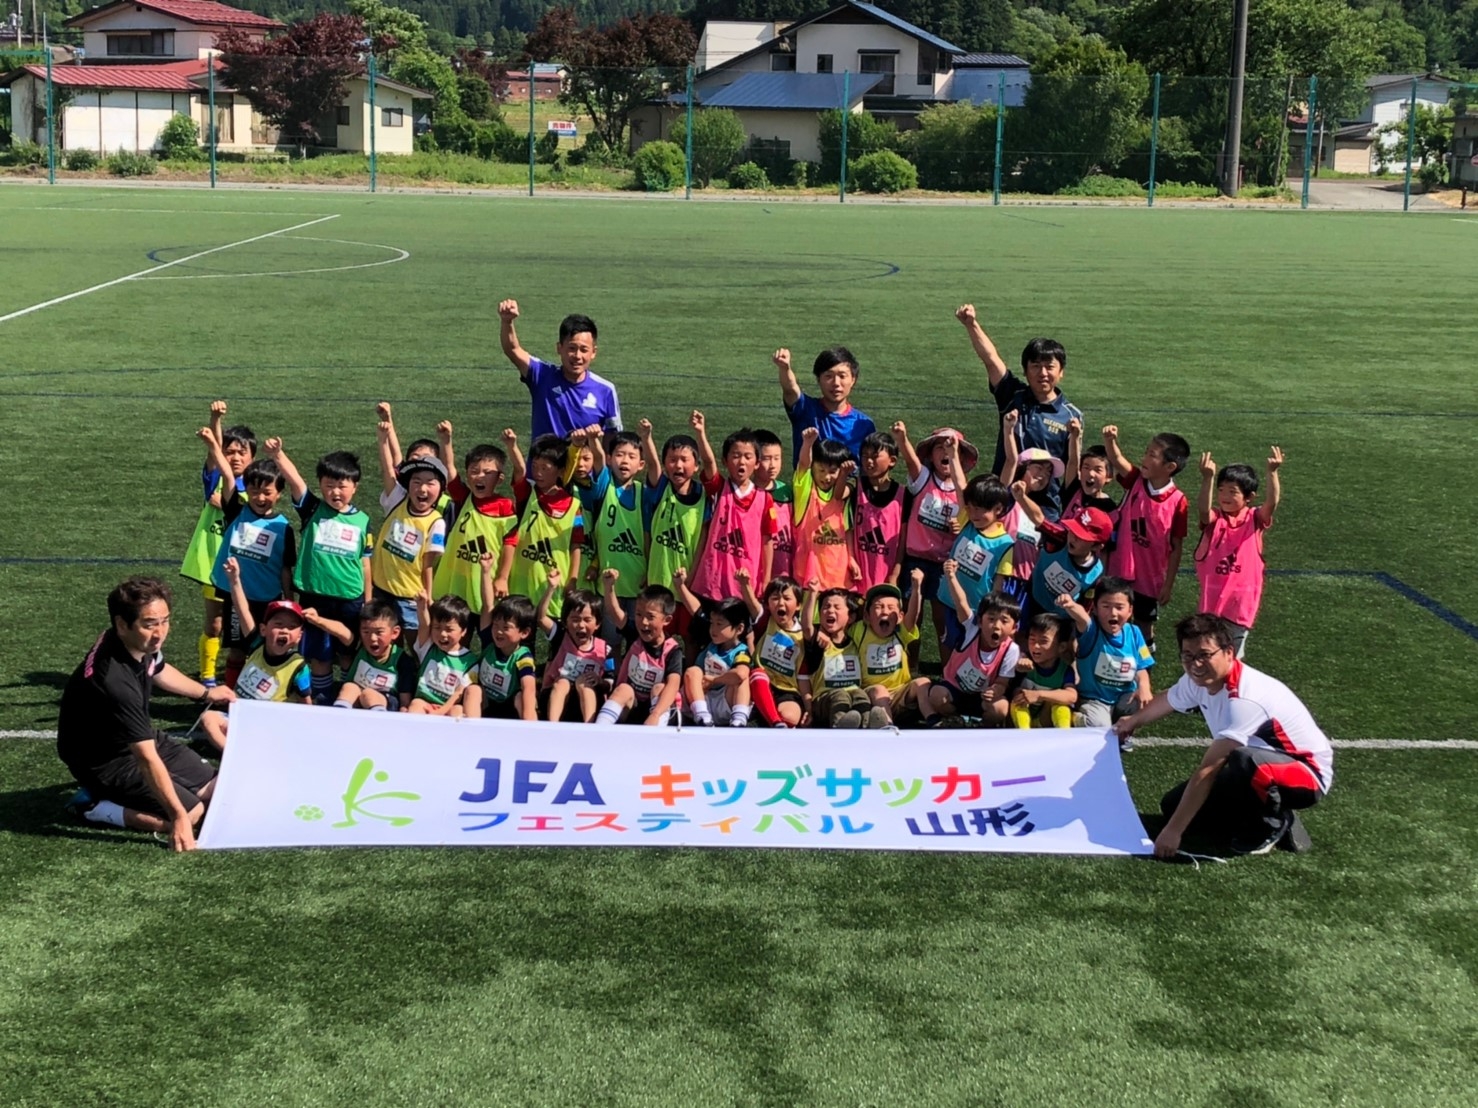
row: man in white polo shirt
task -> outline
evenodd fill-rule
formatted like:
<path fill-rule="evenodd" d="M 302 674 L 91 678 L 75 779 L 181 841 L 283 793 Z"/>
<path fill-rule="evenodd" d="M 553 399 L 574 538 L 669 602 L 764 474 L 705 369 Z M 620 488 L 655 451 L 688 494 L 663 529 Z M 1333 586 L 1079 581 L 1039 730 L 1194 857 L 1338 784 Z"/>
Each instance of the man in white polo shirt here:
<path fill-rule="evenodd" d="M 1157 858 L 1174 858 L 1186 832 L 1227 842 L 1237 853 L 1267 853 L 1277 846 L 1301 854 L 1312 846 L 1296 810 L 1314 805 L 1332 786 L 1332 747 L 1302 702 L 1284 684 L 1236 659 L 1230 628 L 1221 618 L 1205 613 L 1183 618 L 1176 628 L 1185 676 L 1138 712 L 1120 719 L 1114 729 L 1124 739 L 1138 728 L 1176 712 L 1201 711 L 1213 739 L 1191 779 L 1167 793 L 1160 804 L 1168 821 L 1153 844 Z"/>

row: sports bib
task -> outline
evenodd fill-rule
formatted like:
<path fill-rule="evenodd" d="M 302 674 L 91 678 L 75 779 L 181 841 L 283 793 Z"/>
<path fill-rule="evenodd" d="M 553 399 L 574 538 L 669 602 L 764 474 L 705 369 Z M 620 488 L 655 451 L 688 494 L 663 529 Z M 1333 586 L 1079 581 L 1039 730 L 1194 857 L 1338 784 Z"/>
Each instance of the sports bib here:
<path fill-rule="evenodd" d="M 405 518 L 393 518 L 387 522 L 382 545 L 387 552 L 406 562 L 415 562 L 423 546 L 423 534 Z"/>
<path fill-rule="evenodd" d="M 480 684 L 494 699 L 500 702 L 509 699 L 513 692 L 513 676 L 511 670 L 487 665 L 482 665 L 480 669 Z"/>
<path fill-rule="evenodd" d="M 230 545 L 232 554 L 237 557 L 265 562 L 272 558 L 277 539 L 276 534 L 269 529 L 243 521 L 233 531 Z"/>
<path fill-rule="evenodd" d="M 941 497 L 931 489 L 919 503 L 918 520 L 927 528 L 939 531 L 948 531 L 958 509 L 957 504 Z"/>
<path fill-rule="evenodd" d="M 953 552 L 960 572 L 977 581 L 983 579 L 991 560 L 991 555 L 988 549 L 974 542 L 960 543 Z"/>
<path fill-rule="evenodd" d="M 449 698 L 461 688 L 465 674 L 462 670 L 455 668 L 442 659 L 437 659 L 426 663 L 420 676 L 420 684 L 427 690 Z"/>
<path fill-rule="evenodd" d="M 314 529 L 314 540 L 313 545 L 315 550 L 346 557 L 359 557 L 364 551 L 364 533 L 362 529 L 338 520 L 325 519 L 317 522 Z"/>
<path fill-rule="evenodd" d="M 1114 655 L 1107 652 L 1100 652 L 1095 663 L 1094 674 L 1101 683 L 1113 685 L 1125 685 L 1133 681 L 1135 671 L 1135 664 L 1133 658 L 1120 655 Z"/>
<path fill-rule="evenodd" d="M 661 660 L 652 658 L 645 650 L 635 649 L 632 654 L 627 676 L 629 682 L 637 693 L 644 695 L 652 693 L 662 679 L 664 668 Z"/>
<path fill-rule="evenodd" d="M 1080 579 L 1071 572 L 1063 562 L 1053 561 L 1044 566 L 1039 563 L 1038 568 L 1041 573 L 1043 583 L 1054 598 L 1065 593 L 1075 596 L 1081 587 Z"/>
<path fill-rule="evenodd" d="M 760 653 L 760 661 L 765 668 L 774 670 L 789 676 L 794 676 L 796 672 L 799 646 L 795 639 L 784 633 L 778 633 L 766 637 L 762 643 Z"/>
<path fill-rule="evenodd" d="M 859 685 L 861 678 L 861 666 L 859 656 L 849 653 L 839 652 L 826 655 L 823 661 L 822 670 L 823 684 L 829 688 L 846 688 Z"/>
<path fill-rule="evenodd" d="M 575 681 L 600 673 L 602 662 L 594 658 L 581 656 L 572 652 L 566 655 L 559 672 L 560 678 Z"/>
<path fill-rule="evenodd" d="M 281 686 L 280 682 L 274 674 L 263 669 L 249 661 L 242 669 L 236 685 L 236 693 L 248 699 L 268 701 L 276 700 Z"/>
<path fill-rule="evenodd" d="M 976 665 L 973 657 L 969 657 L 960 664 L 955 676 L 955 682 L 962 691 L 977 694 L 984 691 L 989 685 L 988 674 Z"/>
<path fill-rule="evenodd" d="M 720 677 L 729 672 L 731 668 L 720 655 L 709 653 L 704 656 L 703 672 L 705 676 L 711 678 Z"/>
<path fill-rule="evenodd" d="M 370 689 L 383 694 L 388 694 L 394 689 L 397 682 L 396 675 L 392 670 L 382 669 L 361 658 L 354 669 L 350 682 L 362 689 Z"/>
<path fill-rule="evenodd" d="M 898 671 L 902 665 L 904 653 L 901 643 L 894 641 L 882 643 L 875 643 L 867 646 L 866 663 L 868 672 L 874 675 L 883 675 Z"/>

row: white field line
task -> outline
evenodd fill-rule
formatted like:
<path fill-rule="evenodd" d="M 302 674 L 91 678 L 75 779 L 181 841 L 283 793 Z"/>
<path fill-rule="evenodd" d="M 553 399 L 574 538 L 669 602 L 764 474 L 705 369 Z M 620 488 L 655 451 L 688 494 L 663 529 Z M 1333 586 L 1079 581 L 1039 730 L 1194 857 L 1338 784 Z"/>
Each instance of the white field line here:
<path fill-rule="evenodd" d="M 188 280 L 294 276 L 340 272 L 379 267 L 404 261 L 410 258 L 410 252 L 403 249 L 383 244 L 295 235 L 289 236 L 280 236 L 295 240 L 367 247 L 387 251 L 397 256 L 373 262 L 285 271 L 242 273 L 216 273 L 155 276 L 151 272 L 138 280 Z"/>
<path fill-rule="evenodd" d="M 310 221 L 208 249 L 105 282 L 0 316 L 0 324 L 32 313 L 53 306 L 194 260 L 230 249 L 278 236 L 336 219 L 338 214 L 318 218 Z"/>
<path fill-rule="evenodd" d="M 1333 747 L 1342 750 L 1478 750 L 1478 740 L 1345 739 L 1333 741 Z M 1135 738 L 1134 743 L 1139 748 L 1162 747 L 1205 748 L 1209 743 L 1209 737 L 1172 737 L 1168 738 Z M 0 740 L 55 740 L 55 730 L 0 730 Z"/>

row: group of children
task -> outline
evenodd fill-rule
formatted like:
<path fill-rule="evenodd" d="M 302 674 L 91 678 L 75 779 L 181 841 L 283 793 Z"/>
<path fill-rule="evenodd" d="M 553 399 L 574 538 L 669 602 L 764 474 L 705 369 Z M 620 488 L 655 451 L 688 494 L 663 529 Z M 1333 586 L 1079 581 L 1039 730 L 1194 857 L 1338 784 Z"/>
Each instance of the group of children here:
<path fill-rule="evenodd" d="M 799 388 L 787 349 L 773 355 L 793 433 L 794 465 L 786 476 L 784 444 L 772 430 L 735 430 L 714 451 L 701 410 L 660 445 L 647 419 L 634 432 L 590 426 L 534 438 L 525 454 L 513 429 L 457 458 L 448 421 L 401 453 L 389 403 L 376 409 L 383 521 L 377 529 L 355 502 L 362 471 L 353 453 L 324 454 L 312 490 L 278 438 L 259 442 L 247 426 L 224 426 L 228 405 L 218 400 L 199 436 L 205 445 L 204 504 L 181 572 L 203 586 L 207 617 L 199 645 L 202 681 L 229 683 L 240 697 L 436 715 L 663 725 L 892 727 L 971 719 L 992 727 L 1100 726 L 1150 700 L 1155 618 L 1173 590 L 1191 507 L 1175 482 L 1191 455 L 1179 434 L 1155 435 L 1136 466 L 1123 454 L 1114 425 L 1085 449 L 1081 419 L 1067 420 L 1064 450 L 1031 444 L 1043 411 L 1066 411 L 1058 386 L 1067 356 L 1058 343 L 1034 339 L 1023 354 L 1018 400 L 1002 404 L 1000 460 L 993 473 L 976 473 L 980 454 L 959 430 L 940 426 L 916 442 L 901 420 L 884 432 L 850 403 L 858 361 L 840 346 L 815 359 L 819 397 Z M 1201 457 L 1195 557 L 1202 607 L 1235 625 L 1239 655 L 1256 615 L 1263 579 L 1262 538 L 1278 504 L 1281 451 L 1272 448 L 1264 501 L 1253 469 Z M 993 393 L 1003 368 L 968 305 L 957 313 L 992 372 Z M 920 626 L 927 612 L 943 668 L 937 677 L 919 671 Z M 208 712 L 202 726 L 216 746 L 227 743 L 227 715 Z M 297 526 L 278 505 L 287 491 Z"/>

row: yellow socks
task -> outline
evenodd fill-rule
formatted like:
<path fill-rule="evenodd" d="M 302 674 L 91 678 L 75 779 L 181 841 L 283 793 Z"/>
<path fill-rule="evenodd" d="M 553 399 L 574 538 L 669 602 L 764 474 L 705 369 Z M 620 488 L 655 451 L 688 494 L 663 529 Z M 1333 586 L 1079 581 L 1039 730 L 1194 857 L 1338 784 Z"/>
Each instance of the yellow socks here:
<path fill-rule="evenodd" d="M 221 644 L 219 637 L 211 637 L 202 633 L 199 638 L 198 643 L 200 675 L 202 681 L 214 681 L 216 675 L 218 658 Z"/>

